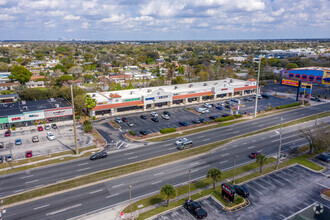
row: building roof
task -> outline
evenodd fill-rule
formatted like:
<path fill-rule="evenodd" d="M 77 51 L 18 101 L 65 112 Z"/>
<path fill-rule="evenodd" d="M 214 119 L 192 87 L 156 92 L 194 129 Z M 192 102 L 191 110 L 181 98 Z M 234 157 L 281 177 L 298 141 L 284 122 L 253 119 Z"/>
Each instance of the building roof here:
<path fill-rule="evenodd" d="M 108 78 L 115 79 L 127 78 L 131 78 L 131 76 L 130 75 L 114 75 L 112 76 L 111 76 Z"/>
<path fill-rule="evenodd" d="M 141 101 L 133 101 L 129 102 L 117 103 L 113 104 L 101 105 L 94 107 L 93 110 L 98 110 L 114 108 L 127 107 L 132 106 L 136 106 L 143 105 L 145 104 Z"/>
<path fill-rule="evenodd" d="M 0 95 L 0 99 L 13 98 L 17 98 L 20 96 L 16 93 L 11 93 L 13 94 Z"/>
<path fill-rule="evenodd" d="M 255 79 L 251 78 L 246 81 L 252 81 L 250 82 L 254 81 L 258 81 Z"/>
<path fill-rule="evenodd" d="M 0 86 L 19 86 L 20 84 L 21 83 L 17 83 L 13 82 L 15 83 L 0 83 Z"/>
<path fill-rule="evenodd" d="M 44 79 L 45 77 L 46 76 L 41 76 L 33 75 L 32 77 L 31 75 L 30 81 L 36 80 L 39 79 Z"/>

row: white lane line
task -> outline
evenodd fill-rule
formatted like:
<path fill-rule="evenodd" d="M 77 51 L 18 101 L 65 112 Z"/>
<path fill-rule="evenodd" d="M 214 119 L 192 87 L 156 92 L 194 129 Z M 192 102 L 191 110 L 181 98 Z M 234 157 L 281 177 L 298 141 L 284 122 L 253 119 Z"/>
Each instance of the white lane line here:
<path fill-rule="evenodd" d="M 26 182 L 26 184 L 27 184 L 39 181 L 37 178 L 36 180 L 34 180 Z"/>
<path fill-rule="evenodd" d="M 202 138 L 206 136 L 204 135 L 202 135 L 197 137 L 195 138 Z"/>
<path fill-rule="evenodd" d="M 231 132 L 234 134 L 240 132 L 238 131 L 234 131 L 236 132 Z"/>
<path fill-rule="evenodd" d="M 112 188 L 114 188 L 119 187 L 124 185 L 125 184 L 120 184 L 118 185 L 112 186 Z"/>
<path fill-rule="evenodd" d="M 233 145 L 235 146 L 231 146 L 234 148 L 238 147 L 238 145 Z"/>
<path fill-rule="evenodd" d="M 226 154 L 221 155 L 222 157 L 227 156 L 230 154 L 228 153 Z"/>
<path fill-rule="evenodd" d="M 44 184 L 40 185 L 34 186 L 34 188 L 38 188 L 44 186 Z"/>
<path fill-rule="evenodd" d="M 88 194 L 92 194 L 103 191 L 103 189 L 101 189 L 99 190 L 93 191 Z"/>
<path fill-rule="evenodd" d="M 196 170 L 191 170 L 191 173 L 199 171 L 199 169 L 194 169 Z"/>
<path fill-rule="evenodd" d="M 319 185 L 326 188 L 330 188 L 329 186 L 324 185 L 320 183 L 316 183 Z"/>
<path fill-rule="evenodd" d="M 38 207 L 34 208 L 34 210 L 35 210 L 47 207 L 50 205 L 48 204 L 46 205 L 45 205 Z"/>
<path fill-rule="evenodd" d="M 80 206 L 83 204 L 79 203 L 81 204 L 78 204 L 68 207 L 62 209 L 52 212 L 46 214 L 47 216 L 56 214 L 62 212 L 67 211 L 67 210 L 75 208 Z"/>
<path fill-rule="evenodd" d="M 262 124 L 260 125 L 256 126 L 258 127 L 262 127 L 264 125 Z"/>
<path fill-rule="evenodd" d="M 125 143 L 123 142 L 116 148 L 118 149 Z"/>
<path fill-rule="evenodd" d="M 172 150 L 177 148 L 175 147 L 171 147 L 173 148 L 169 148 L 169 150 Z"/>
<path fill-rule="evenodd" d="M 158 181 L 150 184 L 154 185 L 162 182 L 163 181 L 161 181 Z"/>
<path fill-rule="evenodd" d="M 256 140 L 252 140 L 252 142 L 256 142 Z"/>
<path fill-rule="evenodd" d="M 19 190 L 13 192 L 16 193 L 24 191 L 24 189 Z"/>
<path fill-rule="evenodd" d="M 81 166 L 89 164 L 88 162 L 86 163 L 79 164 L 76 166 Z"/>
<path fill-rule="evenodd" d="M 26 176 L 19 178 L 22 179 L 29 178 L 35 176 L 33 175 L 28 175 L 30 176 Z"/>
<path fill-rule="evenodd" d="M 254 124 L 253 125 L 258 123 L 259 122 L 254 122 L 250 124 Z"/>
<path fill-rule="evenodd" d="M 134 152 L 132 152 L 124 154 L 125 156 L 134 154 Z"/>
<path fill-rule="evenodd" d="M 110 198 L 116 196 L 120 195 L 118 194 L 120 193 L 118 193 L 111 195 L 106 197 L 106 198 Z"/>
<path fill-rule="evenodd" d="M 254 146 L 250 146 L 252 147 L 248 147 L 248 149 L 251 149 L 256 147 Z"/>
<path fill-rule="evenodd" d="M 156 176 L 164 174 L 164 172 L 162 172 L 154 174 L 154 176 Z"/>
<path fill-rule="evenodd" d="M 91 168 L 85 168 L 77 170 L 78 171 L 82 171 L 90 169 Z"/>
<path fill-rule="evenodd" d="M 245 142 L 241 144 L 244 144 L 242 145 L 247 144 L 247 142 Z"/>
<path fill-rule="evenodd" d="M 130 160 L 138 158 L 138 156 L 136 156 L 128 158 L 128 160 Z"/>
<path fill-rule="evenodd" d="M 209 141 L 211 139 L 203 139 L 205 140 L 201 140 L 204 141 Z"/>
<path fill-rule="evenodd" d="M 198 162 L 193 162 L 195 163 L 191 163 L 190 166 L 197 165 L 200 163 Z"/>
<path fill-rule="evenodd" d="M 272 142 L 278 142 L 280 140 L 278 139 L 274 140 L 270 141 Z"/>
<path fill-rule="evenodd" d="M 226 160 L 221 162 L 218 164 L 222 164 L 228 162 L 228 160 Z"/>
<path fill-rule="evenodd" d="M 164 146 L 168 146 L 172 145 L 170 142 L 169 144 L 165 144 Z"/>

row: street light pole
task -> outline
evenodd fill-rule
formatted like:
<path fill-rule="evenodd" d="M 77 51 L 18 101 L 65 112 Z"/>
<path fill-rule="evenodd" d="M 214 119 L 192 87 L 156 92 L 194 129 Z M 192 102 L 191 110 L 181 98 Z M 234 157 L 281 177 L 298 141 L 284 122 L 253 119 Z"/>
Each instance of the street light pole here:
<path fill-rule="evenodd" d="M 129 189 L 129 195 L 130 205 L 131 219 L 133 219 L 132 207 L 131 200 L 131 190 L 132 186 L 130 184 Z"/>
<path fill-rule="evenodd" d="M 190 194 L 190 176 L 191 172 L 190 168 L 188 172 L 189 178 L 188 191 L 188 200 L 190 200 L 191 199 Z"/>
<path fill-rule="evenodd" d="M 75 115 L 74 100 L 72 85 L 70 86 L 71 88 L 71 96 L 72 104 L 73 118 L 74 134 L 75 146 L 75 150 L 76 154 L 79 154 L 79 151 L 77 139 L 77 133 L 76 126 Z"/>
<path fill-rule="evenodd" d="M 261 57 L 259 56 L 258 72 L 257 79 L 257 84 L 256 93 L 255 108 L 254 117 L 256 117 L 257 113 L 258 98 L 259 82 L 260 71 L 261 61 Z"/>
<path fill-rule="evenodd" d="M 281 122 L 279 135 L 280 135 L 278 150 L 277 154 L 277 158 L 276 169 L 280 168 L 279 167 L 280 159 L 281 148 L 282 142 L 282 125 L 283 119 L 281 116 Z"/>
<path fill-rule="evenodd" d="M 234 159 L 233 170 L 233 179 L 232 183 L 234 186 L 235 182 L 235 164 L 236 160 L 238 157 L 238 155 L 234 155 Z"/>

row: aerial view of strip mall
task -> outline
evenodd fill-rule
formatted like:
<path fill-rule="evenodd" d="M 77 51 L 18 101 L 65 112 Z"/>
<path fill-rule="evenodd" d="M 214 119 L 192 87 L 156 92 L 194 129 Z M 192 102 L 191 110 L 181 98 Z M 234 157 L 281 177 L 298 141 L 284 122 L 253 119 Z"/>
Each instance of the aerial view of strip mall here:
<path fill-rule="evenodd" d="M 0 220 L 192 220 L 196 219 L 215 220 L 330 220 L 330 2 L 326 0 L 160 0 L 0 0 Z"/>

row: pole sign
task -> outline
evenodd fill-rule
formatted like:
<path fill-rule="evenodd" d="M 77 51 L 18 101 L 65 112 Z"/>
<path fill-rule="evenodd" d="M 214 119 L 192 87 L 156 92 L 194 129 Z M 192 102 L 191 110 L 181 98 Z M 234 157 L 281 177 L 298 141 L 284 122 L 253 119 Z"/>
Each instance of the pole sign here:
<path fill-rule="evenodd" d="M 228 201 L 233 202 L 234 200 L 235 190 L 232 185 L 229 184 L 229 183 L 225 183 L 221 185 L 222 193 L 223 198 Z"/>
<path fill-rule="evenodd" d="M 282 79 L 282 85 L 285 85 L 297 87 L 299 86 L 299 81 L 295 80 Z"/>

